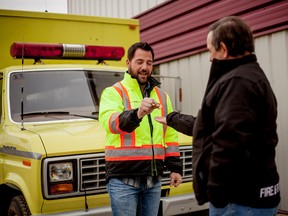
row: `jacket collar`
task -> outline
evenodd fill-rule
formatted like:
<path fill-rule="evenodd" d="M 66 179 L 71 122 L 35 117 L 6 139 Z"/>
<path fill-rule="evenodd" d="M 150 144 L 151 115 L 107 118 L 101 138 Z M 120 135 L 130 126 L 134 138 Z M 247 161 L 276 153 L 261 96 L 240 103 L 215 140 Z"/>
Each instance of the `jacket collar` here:
<path fill-rule="evenodd" d="M 252 54 L 250 55 L 246 55 L 240 58 L 233 59 L 221 60 L 214 59 L 212 62 L 210 73 L 210 76 L 217 76 L 215 77 L 221 76 L 226 73 L 241 65 L 257 61 L 256 55 Z"/>
<path fill-rule="evenodd" d="M 241 65 L 257 61 L 256 55 L 252 54 L 251 55 L 247 55 L 240 58 L 224 60 L 220 60 L 214 59 L 211 66 L 210 73 L 205 94 L 206 96 L 216 81 L 222 76 L 227 73 L 228 73 L 235 68 Z"/>
<path fill-rule="evenodd" d="M 137 80 L 137 79 L 131 77 L 131 75 L 127 72 L 129 71 L 127 71 L 124 76 L 124 82 L 131 88 L 137 89 L 138 87 L 140 90 L 140 86 Z M 146 90 L 148 93 L 149 96 L 150 94 L 150 93 L 156 85 L 157 86 L 161 84 L 161 83 L 153 77 L 151 75 L 148 79 L 148 84 L 146 86 Z"/>

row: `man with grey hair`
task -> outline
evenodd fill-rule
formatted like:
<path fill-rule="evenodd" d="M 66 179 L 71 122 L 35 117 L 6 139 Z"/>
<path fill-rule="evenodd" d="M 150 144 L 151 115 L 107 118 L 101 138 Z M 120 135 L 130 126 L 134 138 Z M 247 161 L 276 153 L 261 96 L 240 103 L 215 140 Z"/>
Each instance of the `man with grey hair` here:
<path fill-rule="evenodd" d="M 276 147 L 278 140 L 276 118 L 277 120 L 277 102 L 275 96 L 268 80 L 258 63 L 254 50 L 254 42 L 252 32 L 245 22 L 236 16 L 229 16 L 221 19 L 211 25 L 207 37 L 207 47 L 210 53 L 210 61 L 212 62 L 209 79 L 200 110 L 197 117 L 173 112 L 164 117 L 156 117 L 157 122 L 167 125 L 185 134 L 193 136 L 193 185 L 197 201 L 200 205 L 210 201 L 209 216 L 237 215 L 272 216 L 277 214 L 277 208 L 280 201 L 279 178 L 275 161 Z"/>

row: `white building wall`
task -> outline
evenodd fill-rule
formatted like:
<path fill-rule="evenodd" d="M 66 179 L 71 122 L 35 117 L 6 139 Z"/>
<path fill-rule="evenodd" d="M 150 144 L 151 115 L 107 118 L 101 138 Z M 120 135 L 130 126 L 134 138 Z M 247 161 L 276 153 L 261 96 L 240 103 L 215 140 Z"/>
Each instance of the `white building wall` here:
<path fill-rule="evenodd" d="M 119 18 L 130 18 L 143 12 L 167 0 L 68 0 L 68 13 L 71 14 L 85 15 L 96 16 L 105 16 Z"/>
<path fill-rule="evenodd" d="M 276 95 L 278 102 L 278 125 L 279 143 L 277 149 L 277 160 L 278 170 L 280 174 L 280 186 L 282 198 L 280 206 L 280 209 L 288 211 L 288 173 L 287 168 L 288 142 L 288 135 L 287 131 L 288 125 L 288 98 L 287 94 L 288 90 L 288 30 L 257 38 L 256 37 L 255 44 L 256 53 L 258 61 L 266 74 Z M 161 75 L 167 75 L 176 77 L 180 76 L 182 83 L 182 93 L 183 97 L 182 106 L 182 113 L 196 115 L 200 106 L 205 89 L 209 74 L 210 67 L 209 56 L 209 52 L 204 52 L 199 54 L 166 63 L 159 65 L 159 71 Z M 130 18 L 155 6 L 164 2 L 166 0 L 76 0 L 68 0 L 68 13 L 73 14 L 97 16 L 105 16 L 123 18 Z M 173 102 L 175 98 L 173 88 L 173 82 L 161 80 L 162 86 L 169 94 Z"/>
<path fill-rule="evenodd" d="M 287 168 L 288 142 L 288 135 L 287 131 L 288 127 L 288 98 L 287 94 L 288 90 L 288 30 L 287 30 L 256 38 L 255 41 L 255 51 L 260 65 L 268 78 L 275 93 L 278 103 L 278 127 L 279 143 L 277 147 L 277 163 L 280 176 L 280 186 L 282 198 L 280 206 L 280 209 L 288 211 L 288 172 Z M 201 104 L 209 74 L 210 68 L 209 55 L 208 51 L 203 53 L 185 58 L 161 64 L 159 70 L 161 75 L 180 76 L 182 81 L 182 92 L 183 96 L 182 107 L 182 113 L 196 115 Z M 170 85 L 162 81 L 162 87 L 172 96 L 173 92 Z"/>

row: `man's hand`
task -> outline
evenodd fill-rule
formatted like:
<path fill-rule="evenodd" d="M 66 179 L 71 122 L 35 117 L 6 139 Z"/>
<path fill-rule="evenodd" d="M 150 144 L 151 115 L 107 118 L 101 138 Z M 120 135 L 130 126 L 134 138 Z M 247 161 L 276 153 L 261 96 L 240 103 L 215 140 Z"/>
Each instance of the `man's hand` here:
<path fill-rule="evenodd" d="M 176 187 L 179 186 L 182 182 L 182 177 L 179 173 L 171 172 L 170 175 L 170 187 L 174 187 L 172 186 Z"/>
<path fill-rule="evenodd" d="M 158 116 L 157 116 L 153 118 L 155 119 L 155 120 L 160 123 L 163 124 L 167 125 L 167 122 L 166 117 Z"/>
<path fill-rule="evenodd" d="M 149 114 L 155 109 L 161 108 L 161 104 L 157 103 L 154 99 L 146 97 L 142 100 L 137 113 L 139 119 L 144 117 L 144 116 Z"/>

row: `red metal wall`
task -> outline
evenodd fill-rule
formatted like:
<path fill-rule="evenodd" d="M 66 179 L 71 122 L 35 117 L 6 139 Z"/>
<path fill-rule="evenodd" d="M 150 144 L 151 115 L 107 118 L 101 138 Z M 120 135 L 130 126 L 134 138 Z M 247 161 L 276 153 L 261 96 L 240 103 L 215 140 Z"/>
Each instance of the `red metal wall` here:
<path fill-rule="evenodd" d="M 147 41 L 152 45 L 155 51 L 155 64 L 157 64 L 192 55 L 206 50 L 206 41 L 207 29 L 210 24 L 222 17 L 232 15 L 239 16 L 245 20 L 251 28 L 255 37 L 261 36 L 267 34 L 285 29 L 288 29 L 288 0 L 281 1 L 271 0 L 195 0 L 169 0 L 164 3 L 132 18 L 140 19 L 140 33 L 141 41 Z"/>

